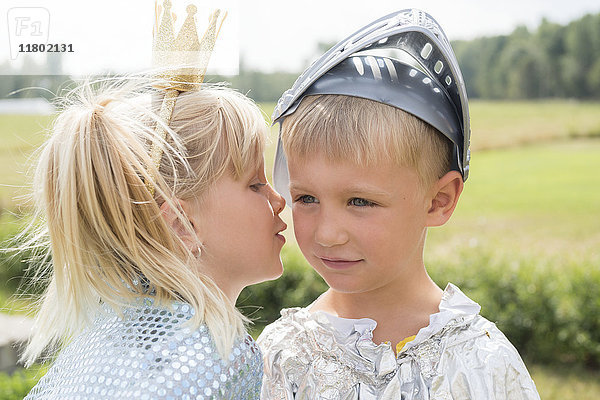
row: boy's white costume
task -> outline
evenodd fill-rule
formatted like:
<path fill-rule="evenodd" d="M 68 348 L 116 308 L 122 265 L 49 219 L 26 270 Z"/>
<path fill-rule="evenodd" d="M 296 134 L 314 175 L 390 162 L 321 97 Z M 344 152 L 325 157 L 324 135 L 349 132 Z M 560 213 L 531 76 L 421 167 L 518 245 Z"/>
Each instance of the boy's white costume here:
<path fill-rule="evenodd" d="M 462 293 L 456 286 L 449 284 L 444 292 L 438 313 L 431 315 L 429 325 L 421 329 L 414 339 L 406 344 L 396 356 L 390 343 L 375 344 L 372 340 L 372 333 L 377 324 L 371 319 L 344 319 L 319 311 L 311 313 L 309 307 L 282 310 L 280 319 L 266 328 L 257 341 L 264 352 L 265 371 L 261 399 L 362 400 L 381 399 L 424 400 L 478 399 L 497 400 L 539 399 L 536 389 L 517 351 L 495 325 L 478 314 L 481 307 Z"/>

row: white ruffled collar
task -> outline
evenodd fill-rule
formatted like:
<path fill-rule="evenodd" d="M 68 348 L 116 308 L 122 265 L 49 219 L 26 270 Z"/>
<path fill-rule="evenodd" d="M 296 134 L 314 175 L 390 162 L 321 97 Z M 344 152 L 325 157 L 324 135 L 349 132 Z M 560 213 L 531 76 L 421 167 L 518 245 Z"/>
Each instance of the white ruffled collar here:
<path fill-rule="evenodd" d="M 309 312 L 310 306 L 303 309 L 296 309 L 295 312 L 301 312 L 302 318 L 310 325 L 316 324 L 321 328 L 330 332 L 337 343 L 344 346 L 349 351 L 368 361 L 373 362 L 377 375 L 381 376 L 393 370 L 396 366 L 396 356 L 389 342 L 376 344 L 372 340 L 373 332 L 377 325 L 376 321 L 369 318 L 353 319 L 338 317 L 323 311 Z M 403 352 L 419 345 L 441 331 L 451 321 L 457 318 L 478 315 L 481 308 L 478 304 L 470 299 L 455 285 L 448 283 L 443 293 L 438 312 L 430 315 L 429 325 L 420 329 L 415 338 L 404 346 Z"/>
<path fill-rule="evenodd" d="M 455 285 L 448 283 L 443 293 L 439 308 L 439 312 L 430 315 L 430 322 L 428 326 L 420 329 L 415 338 L 415 339 L 405 345 L 404 349 L 407 350 L 416 346 L 440 332 L 450 321 L 459 317 L 474 316 L 479 314 L 481 309 L 480 305 L 469 298 Z"/>
<path fill-rule="evenodd" d="M 479 304 L 467 297 L 458 287 L 451 283 L 448 283 L 442 295 L 438 313 L 431 314 L 429 325 L 419 330 L 414 340 L 406 344 L 405 349 L 415 346 L 439 332 L 452 320 L 460 316 L 467 316 L 479 314 L 481 308 Z M 372 339 L 372 333 L 378 324 L 375 320 L 368 318 L 354 319 L 339 317 L 323 311 L 317 311 L 310 314 L 315 318 L 322 321 L 321 315 L 325 316 L 334 328 L 342 335 L 347 336 L 355 332 L 359 333 L 360 336 L 370 336 L 369 339 Z M 309 310 L 310 306 L 305 309 Z"/>

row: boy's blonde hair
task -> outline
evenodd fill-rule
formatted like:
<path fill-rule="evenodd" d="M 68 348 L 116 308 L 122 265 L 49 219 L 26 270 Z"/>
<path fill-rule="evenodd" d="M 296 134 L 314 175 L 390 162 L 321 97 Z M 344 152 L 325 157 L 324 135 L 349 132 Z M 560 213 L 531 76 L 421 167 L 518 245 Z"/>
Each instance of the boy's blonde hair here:
<path fill-rule="evenodd" d="M 304 157 L 321 152 L 332 161 L 349 160 L 355 161 L 360 165 L 371 166 L 383 161 L 390 161 L 399 166 L 414 168 L 418 174 L 422 184 L 429 185 L 449 171 L 451 164 L 452 146 L 450 141 L 433 127 L 420 119 L 398 108 L 363 98 L 343 95 L 313 95 L 304 98 L 294 113 L 284 119 L 282 127 L 281 138 L 286 154 Z"/>
<path fill-rule="evenodd" d="M 204 85 L 201 90 L 181 94 L 177 99 L 165 139 L 156 136 L 155 125 L 164 123 L 157 116 L 160 99 L 151 82 L 140 83 L 133 79 L 107 84 L 84 84 L 70 96 L 64 110 L 54 123 L 52 134 L 41 150 L 34 180 L 37 219 L 43 222 L 22 248 L 42 249 L 40 259 L 52 259 L 36 276 L 49 278 L 49 283 L 42 298 L 33 335 L 22 358 L 30 365 L 46 349 L 53 351 L 87 326 L 105 304 L 119 313 L 138 298 L 151 295 L 159 305 L 177 299 L 190 303 L 195 311 L 191 324 L 195 327 L 204 322 L 215 339 L 217 348 L 222 355 L 227 355 L 237 337 L 243 333 L 245 319 L 210 278 L 202 273 L 202 267 L 194 268 L 195 257 L 161 216 L 160 204 L 167 202 L 192 234 L 193 230 L 175 199 L 200 198 L 224 173 L 231 173 L 236 180 L 250 168 L 257 168 L 261 164 L 267 129 L 264 118 L 255 104 L 246 97 L 230 89 Z M 163 149 L 160 166 L 153 165 L 149 149 L 154 145 Z M 148 189 L 150 183 L 155 189 L 154 197 Z"/>

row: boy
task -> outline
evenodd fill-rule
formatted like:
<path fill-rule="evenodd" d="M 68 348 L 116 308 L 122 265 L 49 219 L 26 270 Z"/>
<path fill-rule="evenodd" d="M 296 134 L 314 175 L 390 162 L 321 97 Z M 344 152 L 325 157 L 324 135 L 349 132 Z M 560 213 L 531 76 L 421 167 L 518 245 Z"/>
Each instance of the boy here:
<path fill-rule="evenodd" d="M 479 315 L 480 307 L 451 284 L 443 291 L 429 278 L 422 259 L 427 227 L 443 225 L 453 213 L 468 175 L 469 119 L 465 86 L 453 52 L 440 27 L 429 15 L 417 10 L 404 10 L 381 18 L 339 43 L 313 64 L 281 98 L 273 118 L 282 123 L 274 173 L 275 185 L 292 206 L 295 234 L 304 256 L 331 287 L 308 308 L 283 310 L 281 319 L 266 328 L 259 339 L 265 359 L 262 399 L 540 399 L 519 354 L 495 325 Z M 403 51 L 413 58 L 407 63 L 387 56 L 390 49 Z"/>

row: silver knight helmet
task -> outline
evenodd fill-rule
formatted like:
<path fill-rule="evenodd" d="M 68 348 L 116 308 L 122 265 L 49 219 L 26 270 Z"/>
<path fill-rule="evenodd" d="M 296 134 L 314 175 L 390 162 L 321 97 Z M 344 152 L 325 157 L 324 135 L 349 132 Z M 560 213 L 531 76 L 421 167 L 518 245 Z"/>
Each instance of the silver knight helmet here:
<path fill-rule="evenodd" d="M 434 127 L 453 143 L 452 169 L 461 172 L 464 181 L 468 178 L 470 154 L 470 126 L 468 102 L 465 84 L 455 56 L 448 39 L 439 25 L 428 13 L 415 9 L 406 9 L 387 15 L 365 26 L 331 48 L 302 73 L 291 89 L 287 90 L 278 101 L 272 117 L 274 123 L 280 122 L 280 132 L 275 159 L 273 176 L 275 188 L 291 203 L 289 192 L 289 179 L 286 156 L 281 141 L 281 125 L 284 119 L 295 111 L 305 96 L 323 94 L 337 94 L 364 98 L 399 108 L 419 118 Z"/>

